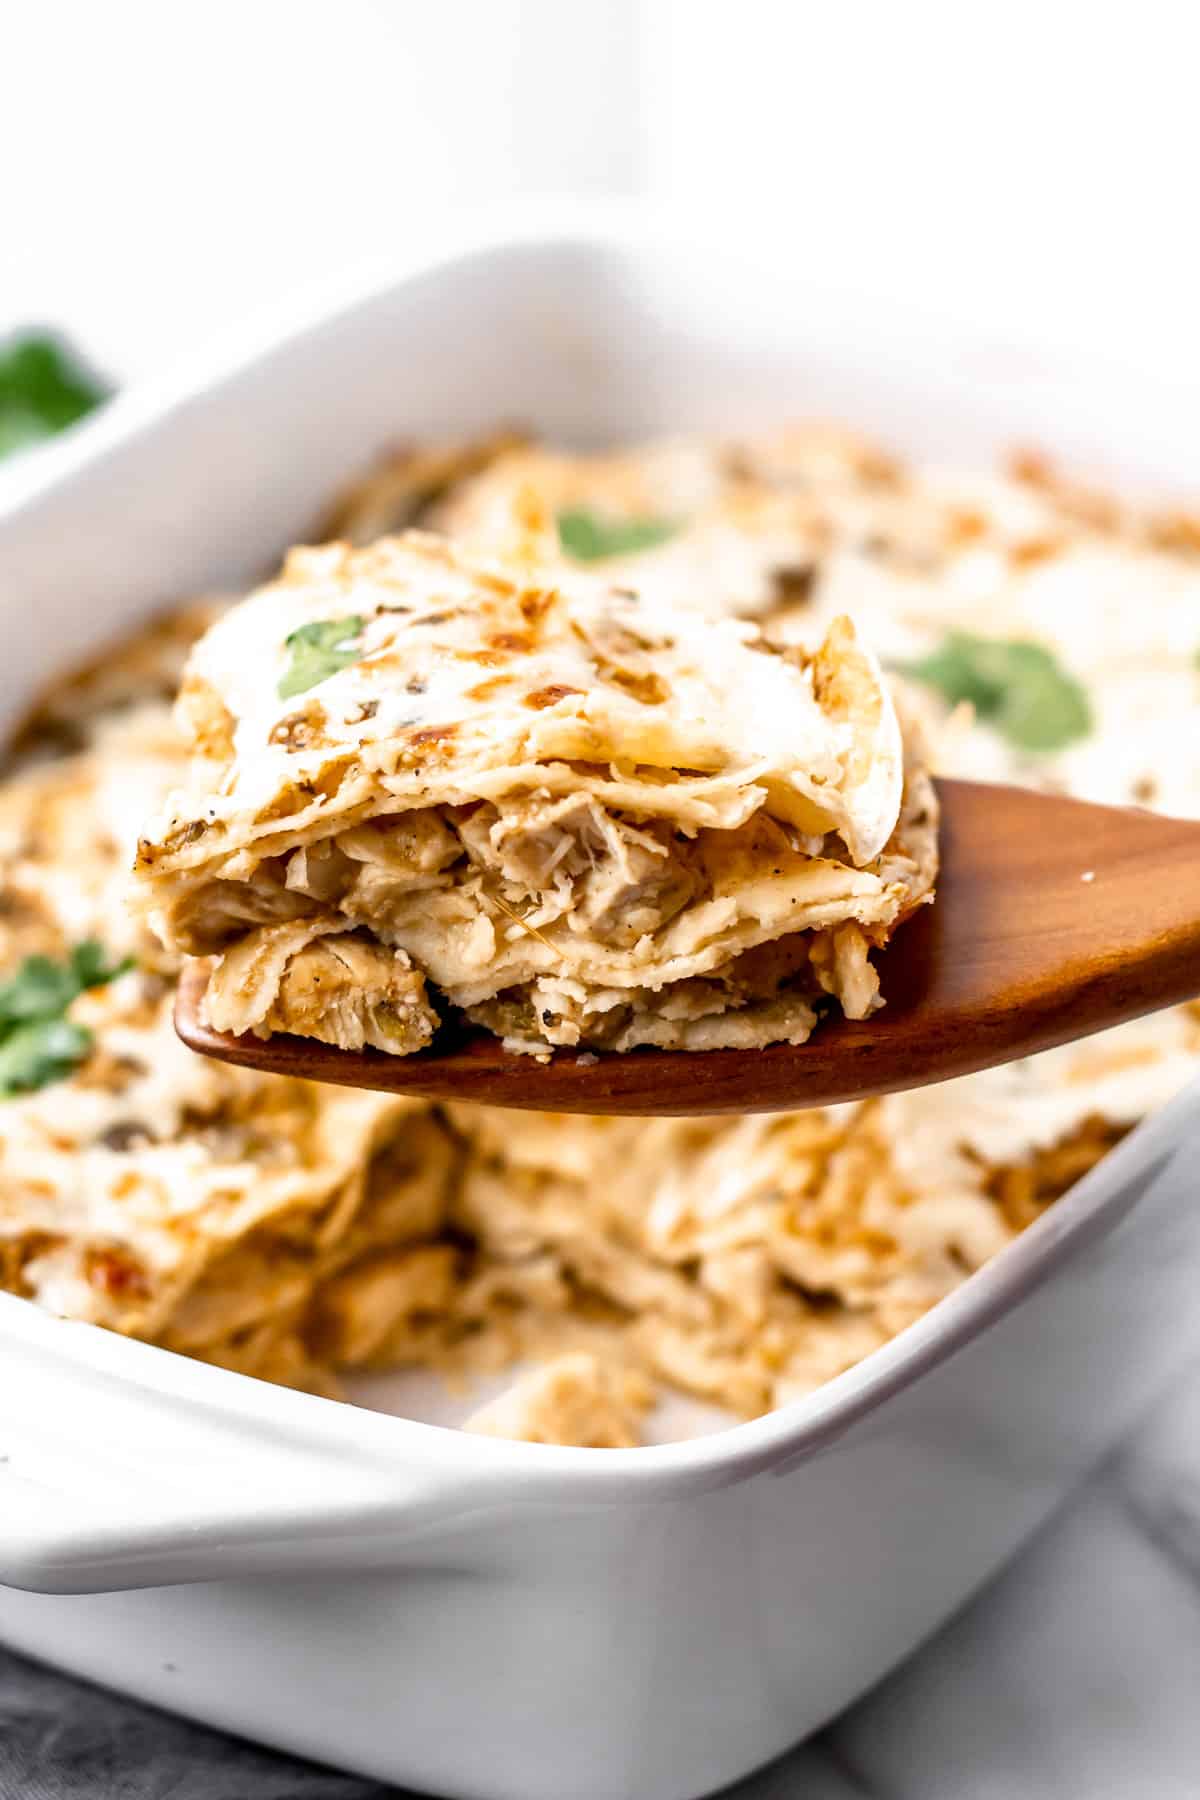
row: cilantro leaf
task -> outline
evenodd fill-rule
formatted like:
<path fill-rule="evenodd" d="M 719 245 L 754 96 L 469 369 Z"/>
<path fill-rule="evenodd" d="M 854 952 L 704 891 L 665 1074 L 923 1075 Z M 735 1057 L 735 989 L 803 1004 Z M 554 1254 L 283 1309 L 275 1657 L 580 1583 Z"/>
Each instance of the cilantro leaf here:
<path fill-rule="evenodd" d="M 41 955 L 28 956 L 10 979 L 0 985 L 0 1098 L 35 1089 L 66 1075 L 86 1057 L 93 1044 L 92 1033 L 65 1017 L 70 1004 L 85 990 L 108 983 L 133 966 L 131 957 L 113 963 L 96 940 L 86 940 L 75 946 L 63 963 Z"/>
<path fill-rule="evenodd" d="M 12 977 L 0 987 L 0 1032 L 28 1021 L 61 1015 L 82 990 L 71 966 L 58 963 L 45 956 L 35 955 L 27 958 Z"/>
<path fill-rule="evenodd" d="M 93 1036 L 86 1028 L 60 1016 L 34 1019 L 11 1031 L 0 1045 L 0 1097 L 10 1097 L 21 1092 L 34 1090 L 64 1077 L 86 1058 L 92 1046 Z"/>
<path fill-rule="evenodd" d="M 73 948 L 66 962 L 57 962 L 43 955 L 33 955 L 26 958 L 12 977 L 0 986 L 0 1038 L 8 1029 L 27 1021 L 60 1016 L 77 996 L 87 989 L 108 983 L 133 965 L 131 957 L 111 964 L 102 946 L 94 940 L 85 940 Z"/>
<path fill-rule="evenodd" d="M 952 706 L 969 700 L 979 718 L 991 724 L 1017 748 L 1032 752 L 1053 752 L 1086 736 L 1092 728 L 1092 715 L 1085 688 L 1062 667 L 1049 649 L 1032 641 L 992 639 L 951 630 L 936 651 L 916 662 L 899 665 L 900 672 L 937 689 Z"/>
<path fill-rule="evenodd" d="M 306 691 L 354 663 L 362 653 L 360 640 L 366 621 L 357 614 L 341 618 L 310 622 L 291 632 L 285 640 L 285 647 L 290 653 L 289 665 L 278 685 L 278 698 L 286 700 Z"/>
<path fill-rule="evenodd" d="M 28 334 L 0 351 L 0 456 L 47 438 L 79 420 L 107 397 L 104 389 L 51 337 L 41 334 Z"/>
<path fill-rule="evenodd" d="M 97 940 L 88 939 L 80 942 L 71 950 L 71 969 L 82 991 L 107 984 L 134 967 L 134 957 L 128 956 L 112 962 L 103 947 Z"/>
<path fill-rule="evenodd" d="M 582 508 L 568 508 L 557 513 L 557 527 L 560 545 L 565 553 L 578 561 L 591 562 L 652 548 L 668 540 L 678 532 L 680 526 L 673 521 L 651 518 L 614 518 Z"/>

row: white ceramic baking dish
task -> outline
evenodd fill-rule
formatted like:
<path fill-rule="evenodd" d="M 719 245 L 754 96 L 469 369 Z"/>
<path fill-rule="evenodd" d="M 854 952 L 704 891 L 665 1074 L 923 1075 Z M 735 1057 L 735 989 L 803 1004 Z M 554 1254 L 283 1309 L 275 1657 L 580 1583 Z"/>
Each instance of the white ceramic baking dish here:
<path fill-rule="evenodd" d="M 831 1717 L 934 1628 L 1013 1551 L 1200 1343 L 1200 1208 L 1194 1204 L 1200 1094 L 1195 1089 L 1131 1136 L 1026 1235 L 904 1336 L 805 1401 L 710 1437 L 626 1453 L 512 1445 L 271 1388 L 0 1299 L 0 1635 L 14 1645 L 156 1702 L 284 1747 L 458 1800 L 687 1800 L 727 1783 Z M 567 231 L 536 227 L 380 276 L 181 379 L 123 399 L 66 445 L 31 458 L 0 488 L 0 586 L 7 625 L 0 705 L 10 718 L 39 680 L 168 598 L 256 571 L 310 520 L 330 487 L 387 439 L 524 420 L 561 439 L 590 439 L 827 411 L 882 430 L 916 451 L 981 456 L 1020 436 L 1096 464 L 1117 444 L 1124 473 L 1167 484 L 1187 475 L 1196 400 L 1110 369 L 1068 370 L 1028 349 L 981 344 L 968 326 L 895 318 L 886 305 L 820 292 L 790 258 L 670 243 L 654 226 L 604 218 Z"/>

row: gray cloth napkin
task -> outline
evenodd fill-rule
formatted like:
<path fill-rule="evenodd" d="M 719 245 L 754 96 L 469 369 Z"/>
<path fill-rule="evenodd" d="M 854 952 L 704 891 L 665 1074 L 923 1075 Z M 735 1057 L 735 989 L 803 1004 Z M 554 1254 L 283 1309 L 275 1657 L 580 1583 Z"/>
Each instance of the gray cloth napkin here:
<path fill-rule="evenodd" d="M 1197 1800 L 1200 1787 L 1200 1362 L 1187 1371 L 1125 1446 L 1099 1470 L 1009 1569 L 914 1657 L 819 1737 L 729 1790 L 723 1800 L 1043 1800 Z M 400 1791 L 286 1758 L 112 1695 L 0 1650 L 0 1800 L 406 1800 Z"/>

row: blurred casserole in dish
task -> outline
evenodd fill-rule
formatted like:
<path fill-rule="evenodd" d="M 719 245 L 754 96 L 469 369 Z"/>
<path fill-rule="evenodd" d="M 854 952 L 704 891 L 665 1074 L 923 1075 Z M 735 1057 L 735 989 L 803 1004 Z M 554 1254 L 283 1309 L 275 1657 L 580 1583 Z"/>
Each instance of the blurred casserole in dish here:
<path fill-rule="evenodd" d="M 192 1057 L 173 1037 L 169 1009 L 177 958 L 129 915 L 124 891 L 138 825 L 183 778 L 189 748 L 168 713 L 188 645 L 222 610 L 213 600 L 155 626 L 46 697 L 17 742 L 0 799 L 3 966 L 19 986 L 0 1056 L 20 1029 L 20 978 L 32 956 L 63 972 L 92 944 L 63 1015 L 75 1033 L 13 1063 L 0 1115 L 0 1281 L 48 1307 L 276 1381 L 334 1392 L 339 1370 L 428 1364 L 452 1378 L 534 1364 L 469 1421 L 476 1429 L 552 1442 L 631 1445 L 661 1382 L 748 1416 L 777 1405 L 849 1366 L 925 1311 L 1013 1237 L 1139 1119 L 1200 1069 L 1200 1019 L 1192 1007 L 950 1086 L 834 1110 L 731 1121 L 586 1120 L 439 1109 L 252 1074 Z M 756 440 L 688 441 L 586 458 L 514 440 L 394 455 L 342 498 L 322 534 L 359 545 L 408 528 L 451 532 L 475 559 L 507 555 L 531 512 L 556 522 L 563 556 L 653 605 L 685 605 L 709 618 L 751 620 L 773 645 L 816 648 L 847 612 L 890 667 L 905 715 L 922 715 L 941 765 L 960 773 L 1057 785 L 1085 796 L 1200 814 L 1200 766 L 1187 749 L 1199 693 L 1200 529 L 1189 518 L 1148 515 L 1064 483 L 1032 457 L 995 479 L 915 471 L 841 432 L 809 428 Z M 354 579 L 365 563 L 343 550 L 314 552 L 318 579 Z M 914 759 L 908 787 L 914 822 L 923 816 Z M 528 1030 L 523 1010 L 495 1021 L 501 1030 Z"/>

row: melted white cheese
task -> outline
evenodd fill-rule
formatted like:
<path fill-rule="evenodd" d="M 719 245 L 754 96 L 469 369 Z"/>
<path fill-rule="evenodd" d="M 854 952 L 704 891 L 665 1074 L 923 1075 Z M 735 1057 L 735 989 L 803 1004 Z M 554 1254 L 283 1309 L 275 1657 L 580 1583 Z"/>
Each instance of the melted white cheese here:
<path fill-rule="evenodd" d="M 814 691 L 812 671 L 759 647 L 756 628 L 731 619 L 708 621 L 657 601 L 647 604 L 589 576 L 546 576 L 546 609 L 527 624 L 520 611 L 520 597 L 539 592 L 537 571 L 528 571 L 498 596 L 495 570 L 456 556 L 436 540 L 413 534 L 355 555 L 338 549 L 294 555 L 283 581 L 260 592 L 217 623 L 192 655 L 191 674 L 214 690 L 234 719 L 234 766 L 206 803 L 207 816 L 232 821 L 265 805 L 287 784 L 312 774 L 344 748 L 374 746 L 424 730 L 452 729 L 455 747 L 440 765 L 451 776 L 481 762 L 493 770 L 524 762 L 574 758 L 731 773 L 747 783 L 768 779 L 793 787 L 813 805 L 827 797 L 825 829 L 838 828 L 860 866 L 877 857 L 897 824 L 903 775 L 899 726 L 880 668 L 860 644 L 854 647 L 861 678 L 858 710 L 826 711 Z M 290 660 L 286 639 L 299 628 L 333 619 L 362 619 L 357 660 L 298 696 L 281 701 L 277 688 Z M 278 742 L 285 721 L 320 708 L 322 744 L 300 749 Z"/>

